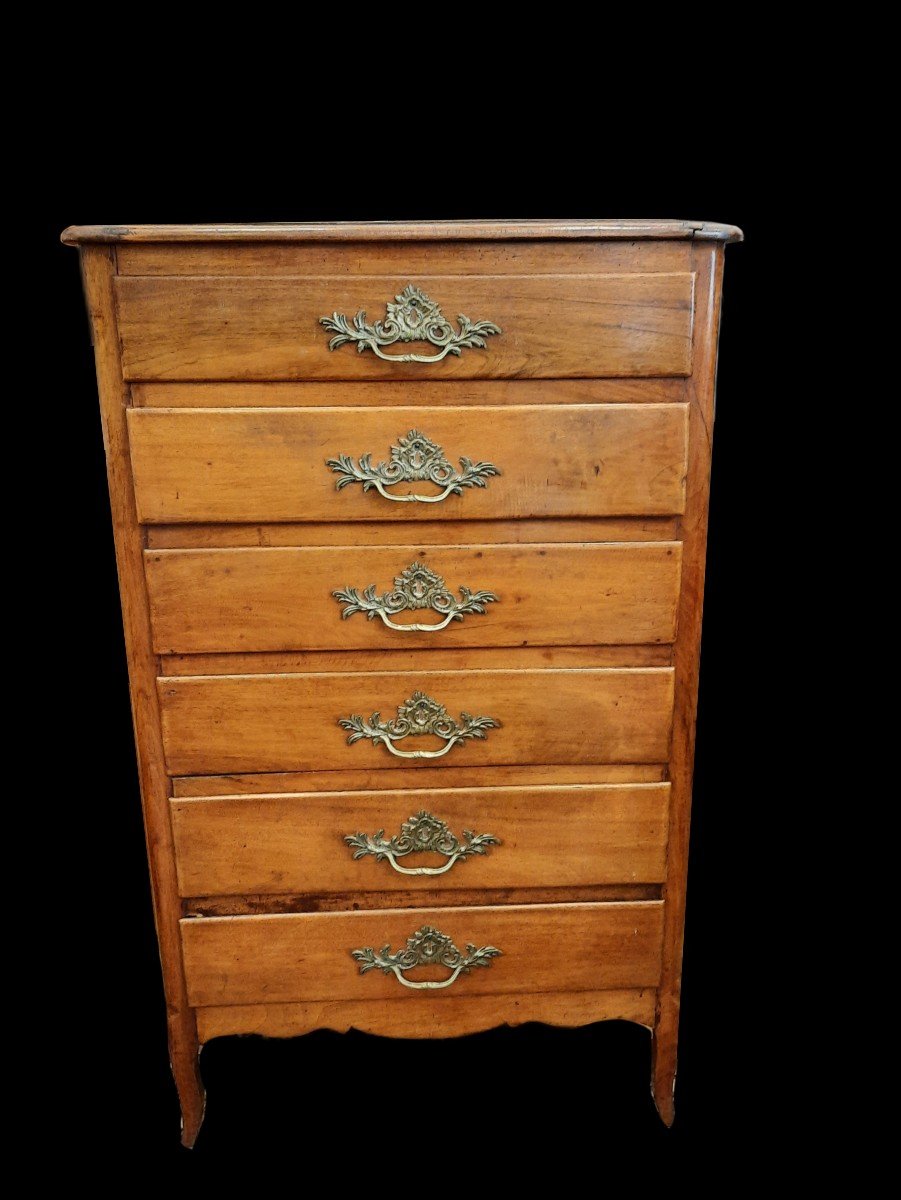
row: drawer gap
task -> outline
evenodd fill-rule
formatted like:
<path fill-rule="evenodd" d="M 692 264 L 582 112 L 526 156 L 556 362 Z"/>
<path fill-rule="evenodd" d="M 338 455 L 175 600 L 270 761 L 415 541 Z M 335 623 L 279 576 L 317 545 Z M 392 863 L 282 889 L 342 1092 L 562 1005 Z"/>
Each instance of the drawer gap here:
<path fill-rule="evenodd" d="M 625 884 L 584 887 L 517 889 L 476 889 L 465 891 L 443 889 L 408 891 L 355 892 L 351 894 L 309 895 L 298 894 L 284 895 L 274 894 L 186 898 L 183 902 L 184 918 L 194 918 L 291 913 L 333 912 L 436 907 L 504 906 L 508 905 L 659 900 L 662 896 L 662 886 L 657 884 Z"/>

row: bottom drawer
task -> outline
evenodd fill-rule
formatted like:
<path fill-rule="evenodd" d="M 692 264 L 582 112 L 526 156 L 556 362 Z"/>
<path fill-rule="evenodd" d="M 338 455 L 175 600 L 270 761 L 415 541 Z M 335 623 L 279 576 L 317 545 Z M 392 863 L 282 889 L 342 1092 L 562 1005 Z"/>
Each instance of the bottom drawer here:
<path fill-rule="evenodd" d="M 653 987 L 659 982 L 662 942 L 663 902 L 649 902 L 397 910 L 191 919 L 181 921 L 189 1001 L 194 1006 L 211 1006 L 312 1001 L 365 1000 L 421 996 L 594 991 L 603 989 Z"/>

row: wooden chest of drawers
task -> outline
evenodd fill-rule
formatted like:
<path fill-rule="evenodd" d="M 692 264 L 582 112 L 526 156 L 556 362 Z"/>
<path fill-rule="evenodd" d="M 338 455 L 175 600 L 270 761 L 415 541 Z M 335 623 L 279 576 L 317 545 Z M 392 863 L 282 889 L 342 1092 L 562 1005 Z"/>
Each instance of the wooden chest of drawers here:
<path fill-rule="evenodd" d="M 79 246 L 95 344 L 149 854 L 169 1016 L 169 1043 L 189 1146 L 204 1116 L 197 1055 L 204 1041 L 227 1034 L 295 1035 L 320 1027 L 435 1038 L 531 1020 L 571 1025 L 618 1017 L 648 1025 L 653 1035 L 652 1089 L 662 1119 L 672 1121 L 718 315 L 724 244 L 742 236 L 729 225 L 640 221 L 349 225 L 88 227 L 67 229 L 62 240 Z"/>

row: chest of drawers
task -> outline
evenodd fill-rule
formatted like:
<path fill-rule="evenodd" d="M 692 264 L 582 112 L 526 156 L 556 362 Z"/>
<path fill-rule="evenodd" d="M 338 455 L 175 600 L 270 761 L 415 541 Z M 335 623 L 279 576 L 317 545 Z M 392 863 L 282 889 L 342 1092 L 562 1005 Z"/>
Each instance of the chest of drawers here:
<path fill-rule="evenodd" d="M 662 1119 L 672 1123 L 718 317 L 724 245 L 742 236 L 734 227 L 673 221 L 431 224 L 71 227 L 62 240 L 79 246 L 95 347 L 151 875 L 168 1010 L 170 1055 L 183 1113 L 183 1143 L 193 1145 L 204 1114 L 198 1054 L 205 1041 L 228 1034 L 296 1035 L 321 1027 L 403 1037 L 441 1037 L 534 1020 L 567 1026 L 621 1017 L 653 1031 L 652 1090 Z"/>

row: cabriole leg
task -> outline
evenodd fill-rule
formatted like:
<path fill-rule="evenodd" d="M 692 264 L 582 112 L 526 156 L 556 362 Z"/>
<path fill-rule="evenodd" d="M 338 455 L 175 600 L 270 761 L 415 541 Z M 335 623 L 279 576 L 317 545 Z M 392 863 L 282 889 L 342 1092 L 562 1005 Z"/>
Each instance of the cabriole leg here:
<path fill-rule="evenodd" d="M 659 1014 L 652 1035 L 652 1054 L 651 1093 L 660 1118 L 668 1128 L 672 1125 L 675 1117 L 674 1096 L 675 1079 L 677 1066 L 677 1021 L 665 1020 Z"/>
<path fill-rule="evenodd" d="M 196 1037 L 185 1032 L 183 1025 L 170 1025 L 169 1034 L 170 1061 L 180 1103 L 182 1118 L 181 1142 L 187 1149 L 193 1147 L 202 1124 L 205 1110 L 205 1091 L 200 1073 L 199 1062 L 200 1045 Z"/>

